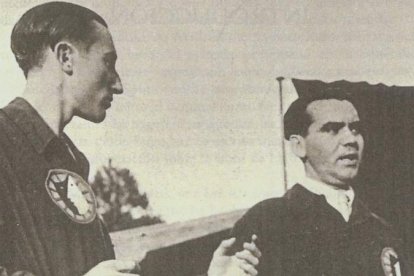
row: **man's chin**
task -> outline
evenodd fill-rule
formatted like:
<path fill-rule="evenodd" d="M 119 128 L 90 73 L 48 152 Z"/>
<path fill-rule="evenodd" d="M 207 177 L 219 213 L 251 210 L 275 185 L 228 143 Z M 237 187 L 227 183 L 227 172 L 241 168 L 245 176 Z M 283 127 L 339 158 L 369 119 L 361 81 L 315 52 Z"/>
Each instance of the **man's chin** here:
<path fill-rule="evenodd" d="M 94 119 L 92 122 L 96 123 L 100 123 L 104 121 L 106 117 L 106 113 L 105 112 L 102 116 L 95 118 Z"/>
<path fill-rule="evenodd" d="M 95 123 L 100 123 L 105 120 L 106 116 L 106 112 L 105 111 L 99 114 L 89 115 L 78 116 L 88 121 Z"/>
<path fill-rule="evenodd" d="M 342 174 L 337 177 L 339 181 L 337 182 L 342 183 L 348 185 L 353 182 L 357 175 L 358 171 L 357 170 L 355 171 L 349 172 Z"/>

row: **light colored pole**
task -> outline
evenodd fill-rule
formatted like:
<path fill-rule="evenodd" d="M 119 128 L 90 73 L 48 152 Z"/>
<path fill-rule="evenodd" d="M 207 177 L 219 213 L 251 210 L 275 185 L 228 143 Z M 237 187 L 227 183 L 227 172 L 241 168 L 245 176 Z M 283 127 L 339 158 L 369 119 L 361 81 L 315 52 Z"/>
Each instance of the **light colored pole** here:
<path fill-rule="evenodd" d="M 281 76 L 276 78 L 278 82 L 279 86 L 279 106 L 280 110 L 281 126 L 281 140 L 282 154 L 283 172 L 284 186 L 284 190 L 287 191 L 288 185 L 287 176 L 286 155 L 285 149 L 284 128 L 284 122 L 283 118 L 284 114 L 283 99 L 283 88 L 282 83 L 285 78 Z"/>

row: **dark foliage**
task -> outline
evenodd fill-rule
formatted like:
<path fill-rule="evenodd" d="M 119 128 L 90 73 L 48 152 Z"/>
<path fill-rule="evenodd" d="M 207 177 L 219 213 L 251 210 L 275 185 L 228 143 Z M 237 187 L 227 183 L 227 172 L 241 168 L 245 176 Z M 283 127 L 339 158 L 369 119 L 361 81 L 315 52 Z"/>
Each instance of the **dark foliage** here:
<path fill-rule="evenodd" d="M 113 167 L 110 159 L 108 165 L 103 167 L 97 171 L 94 180 L 91 184 L 93 190 L 96 196 L 98 203 L 98 212 L 103 218 L 109 230 L 114 231 L 159 223 L 163 222 L 161 218 L 153 214 L 149 204 L 149 200 L 146 193 L 140 193 L 138 183 L 134 177 L 128 169 Z"/>

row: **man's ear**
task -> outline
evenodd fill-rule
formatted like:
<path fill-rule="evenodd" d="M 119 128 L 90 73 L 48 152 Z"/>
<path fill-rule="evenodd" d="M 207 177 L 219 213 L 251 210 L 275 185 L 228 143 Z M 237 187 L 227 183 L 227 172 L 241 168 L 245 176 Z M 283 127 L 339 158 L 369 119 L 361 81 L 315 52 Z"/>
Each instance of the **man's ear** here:
<path fill-rule="evenodd" d="M 301 159 L 304 159 L 306 156 L 306 146 L 305 139 L 300 135 L 292 135 L 289 137 L 289 141 L 291 146 L 292 151 L 295 155 Z"/>
<path fill-rule="evenodd" d="M 56 44 L 54 51 L 56 55 L 57 59 L 60 64 L 63 71 L 69 75 L 73 75 L 73 60 L 75 52 L 75 50 L 74 46 L 70 43 L 63 41 Z"/>

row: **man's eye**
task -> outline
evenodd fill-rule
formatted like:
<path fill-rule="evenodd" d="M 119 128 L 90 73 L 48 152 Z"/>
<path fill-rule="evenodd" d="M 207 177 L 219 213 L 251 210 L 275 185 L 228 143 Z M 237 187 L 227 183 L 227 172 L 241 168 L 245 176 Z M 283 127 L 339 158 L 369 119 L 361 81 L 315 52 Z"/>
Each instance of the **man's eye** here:
<path fill-rule="evenodd" d="M 104 60 L 105 66 L 111 69 L 113 69 L 115 66 L 115 62 L 111 60 Z"/>
<path fill-rule="evenodd" d="M 334 134 L 338 133 L 341 128 L 340 126 L 333 126 L 329 128 L 328 127 L 328 131 L 332 133 L 336 133 Z"/>
<path fill-rule="evenodd" d="M 328 123 L 324 125 L 321 130 L 324 132 L 333 134 L 337 134 L 344 125 L 341 123 Z"/>
<path fill-rule="evenodd" d="M 356 134 L 360 134 L 363 130 L 361 123 L 357 122 L 355 123 L 350 124 L 350 126 L 349 127 L 352 132 Z"/>

